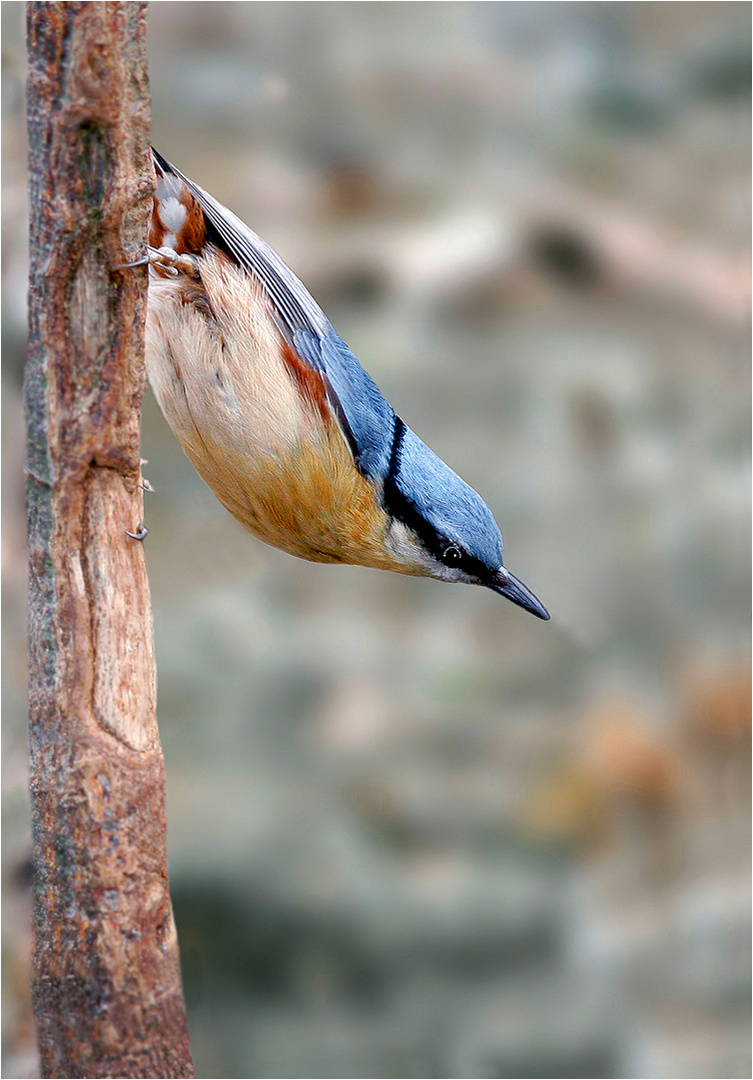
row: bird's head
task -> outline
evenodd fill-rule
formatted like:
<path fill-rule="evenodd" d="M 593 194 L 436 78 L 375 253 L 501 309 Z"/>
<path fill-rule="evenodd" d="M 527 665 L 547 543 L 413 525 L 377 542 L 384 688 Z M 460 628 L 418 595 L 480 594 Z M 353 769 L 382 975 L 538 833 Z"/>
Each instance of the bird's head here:
<path fill-rule="evenodd" d="M 384 482 L 384 505 L 390 519 L 389 540 L 397 557 L 409 566 L 408 571 L 446 581 L 481 585 L 491 589 L 543 620 L 551 618 L 546 609 L 532 592 L 503 566 L 501 533 L 489 509 L 479 495 L 439 458 L 404 424 L 390 471 Z"/>

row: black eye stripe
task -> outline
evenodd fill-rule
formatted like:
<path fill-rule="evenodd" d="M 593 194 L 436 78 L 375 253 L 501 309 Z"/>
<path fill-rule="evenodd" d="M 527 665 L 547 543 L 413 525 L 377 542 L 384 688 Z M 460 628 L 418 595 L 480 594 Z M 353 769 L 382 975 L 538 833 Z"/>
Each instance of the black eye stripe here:
<path fill-rule="evenodd" d="M 395 482 L 400 469 L 402 445 L 406 428 L 404 422 L 396 414 L 394 420 L 393 439 L 388 470 L 388 474 L 385 481 L 385 491 L 388 484 Z"/>
<path fill-rule="evenodd" d="M 426 550 L 438 561 L 451 568 L 461 569 L 472 577 L 484 579 L 489 576 L 490 571 L 482 562 L 469 554 L 457 543 L 434 528 L 423 516 L 399 487 L 397 482 L 400 471 L 400 455 L 406 425 L 396 415 L 389 469 L 384 482 L 383 493 L 383 503 L 389 515 L 397 519 L 407 526 L 417 537 Z"/>
<path fill-rule="evenodd" d="M 489 572 L 483 563 L 455 544 L 450 543 L 445 549 L 444 556 L 441 561 L 447 566 L 460 569 L 472 577 L 484 578 L 488 576 Z"/>
<path fill-rule="evenodd" d="M 447 545 L 447 539 L 437 532 L 416 509 L 410 499 L 401 491 L 391 470 L 384 482 L 383 495 L 383 502 L 388 514 L 401 522 L 411 530 L 430 554 L 439 561 L 442 561 L 442 553 Z"/>

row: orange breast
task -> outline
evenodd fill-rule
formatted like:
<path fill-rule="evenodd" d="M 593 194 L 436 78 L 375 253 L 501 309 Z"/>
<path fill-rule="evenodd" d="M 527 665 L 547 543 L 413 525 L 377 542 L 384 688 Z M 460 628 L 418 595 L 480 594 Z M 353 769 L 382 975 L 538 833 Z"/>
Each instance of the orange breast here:
<path fill-rule="evenodd" d="M 411 573 L 416 571 L 389 551 L 386 534 L 390 524 L 375 487 L 358 473 L 349 447 L 328 402 L 323 378 L 281 340 L 278 328 L 270 316 L 264 296 L 250 277 L 220 254 L 206 251 L 199 262 L 202 295 L 197 303 L 197 283 L 170 277 L 151 281 L 147 333 L 147 359 L 150 381 L 168 422 L 200 475 L 239 522 L 261 539 L 292 554 L 314 561 L 353 563 Z"/>

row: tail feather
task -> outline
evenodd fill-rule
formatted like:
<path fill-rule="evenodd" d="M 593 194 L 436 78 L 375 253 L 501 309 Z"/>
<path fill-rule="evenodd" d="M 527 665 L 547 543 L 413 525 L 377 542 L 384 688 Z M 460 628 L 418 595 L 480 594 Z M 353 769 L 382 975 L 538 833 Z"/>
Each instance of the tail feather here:
<path fill-rule="evenodd" d="M 180 254 L 201 254 L 207 239 L 207 229 L 204 214 L 198 202 L 182 179 L 174 173 L 168 163 L 157 152 L 153 151 L 158 184 L 154 197 L 149 243 L 154 248 L 168 247 Z"/>

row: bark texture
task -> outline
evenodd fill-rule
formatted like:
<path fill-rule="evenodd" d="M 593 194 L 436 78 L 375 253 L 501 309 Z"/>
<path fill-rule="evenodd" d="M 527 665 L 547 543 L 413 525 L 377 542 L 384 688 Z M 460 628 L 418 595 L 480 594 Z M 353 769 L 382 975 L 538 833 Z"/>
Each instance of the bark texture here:
<path fill-rule="evenodd" d="M 25 387 L 27 430 L 27 501 L 30 561 L 29 628 L 31 783 L 35 870 L 34 927 L 34 998 L 43 1077 L 193 1077 L 175 929 L 167 879 L 164 765 L 156 723 L 152 620 L 143 544 L 127 536 L 143 519 L 138 419 L 145 382 L 143 347 L 147 270 L 114 268 L 143 254 L 154 178 L 149 151 L 150 104 L 145 53 L 145 3 L 30 3 L 28 7 L 28 111 L 31 235 L 28 366 Z"/>

